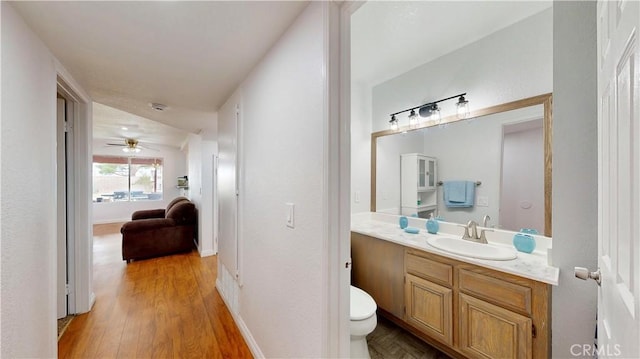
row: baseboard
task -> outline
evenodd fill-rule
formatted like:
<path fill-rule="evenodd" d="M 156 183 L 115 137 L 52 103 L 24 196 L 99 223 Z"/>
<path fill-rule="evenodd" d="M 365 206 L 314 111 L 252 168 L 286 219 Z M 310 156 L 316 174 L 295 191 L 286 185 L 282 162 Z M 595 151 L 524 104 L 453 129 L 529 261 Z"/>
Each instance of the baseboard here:
<path fill-rule="evenodd" d="M 89 311 L 92 310 L 93 307 L 96 301 L 96 296 L 94 292 L 92 292 L 90 293 L 89 302 Z"/>
<path fill-rule="evenodd" d="M 124 219 L 113 219 L 103 220 L 93 221 L 92 225 L 101 224 L 105 224 L 120 223 L 127 222 L 131 221 L 131 218 L 126 218 Z"/>
<path fill-rule="evenodd" d="M 231 308 L 232 308 L 226 296 L 221 283 L 217 277 L 216 282 L 216 288 L 232 316 L 232 317 L 249 348 L 254 358 L 265 358 L 258 345 L 245 323 L 242 319 L 239 314 L 235 313 Z"/>
<path fill-rule="evenodd" d="M 200 252 L 200 256 L 202 257 L 206 257 L 215 255 L 216 253 L 212 250 L 208 250 L 206 251 Z"/>

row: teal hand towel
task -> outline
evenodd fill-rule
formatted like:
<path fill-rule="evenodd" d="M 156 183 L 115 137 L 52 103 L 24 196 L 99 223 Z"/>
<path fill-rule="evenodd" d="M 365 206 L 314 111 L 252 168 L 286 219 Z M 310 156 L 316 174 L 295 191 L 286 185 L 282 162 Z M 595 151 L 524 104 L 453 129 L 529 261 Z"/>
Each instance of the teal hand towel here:
<path fill-rule="evenodd" d="M 467 192 L 466 194 L 467 186 L 466 187 L 467 181 L 446 181 L 444 184 L 444 190 L 449 202 L 454 203 L 462 203 L 466 202 L 467 198 Z"/>
<path fill-rule="evenodd" d="M 445 181 L 444 184 L 443 195 L 445 206 L 451 208 L 466 208 L 474 206 L 475 198 L 475 182 L 471 181 Z M 460 197 L 459 196 L 461 192 L 459 189 L 460 184 L 464 185 L 464 200 L 460 202 Z M 455 201 L 451 199 L 452 193 Z"/>

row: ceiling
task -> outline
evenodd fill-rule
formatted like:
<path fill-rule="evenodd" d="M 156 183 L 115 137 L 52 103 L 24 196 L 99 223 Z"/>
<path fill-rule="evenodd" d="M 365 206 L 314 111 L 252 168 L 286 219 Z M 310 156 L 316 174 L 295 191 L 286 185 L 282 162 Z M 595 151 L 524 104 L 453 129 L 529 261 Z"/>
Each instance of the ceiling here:
<path fill-rule="evenodd" d="M 551 7 L 552 1 L 370 1 L 361 6 L 352 17 L 352 54 L 352 80 L 367 86 L 373 86 L 390 79 L 489 35 L 501 29 Z"/>
<path fill-rule="evenodd" d="M 124 139 L 131 138 L 139 140 L 142 145 L 149 143 L 152 144 L 160 144 L 176 148 L 181 148 L 188 134 L 186 131 L 155 121 L 107 106 L 97 103 L 93 103 L 93 139 L 105 139 L 112 140 L 106 142 L 124 144 Z"/>
<path fill-rule="evenodd" d="M 33 2 L 12 2 L 13 6 L 95 102 L 192 133 L 212 127 L 214 114 L 306 6 L 306 1 L 202 1 L 136 1 L 132 2 L 110 1 L 37 1 Z M 96 105 L 98 126 L 97 134 L 114 133 L 118 128 L 107 129 L 108 116 L 117 113 Z M 152 102 L 165 104 L 169 107 L 161 113 L 150 108 Z M 123 121 L 119 111 L 112 120 L 115 126 Z"/>
<path fill-rule="evenodd" d="M 130 2 L 110 1 L 78 2 L 37 1 L 33 2 L 12 2 L 14 7 L 66 68 L 94 100 L 94 138 L 109 139 L 137 138 L 142 142 L 179 147 L 189 132 L 194 133 L 211 128 L 216 112 L 308 3 L 300 1 L 205 1 L 201 2 L 173 1 L 152 1 Z M 352 17 L 352 80 L 373 86 L 466 45 L 551 6 L 550 1 L 421 1 L 371 1 L 364 4 Z M 151 109 L 151 102 L 166 104 L 168 108 L 161 112 Z"/>

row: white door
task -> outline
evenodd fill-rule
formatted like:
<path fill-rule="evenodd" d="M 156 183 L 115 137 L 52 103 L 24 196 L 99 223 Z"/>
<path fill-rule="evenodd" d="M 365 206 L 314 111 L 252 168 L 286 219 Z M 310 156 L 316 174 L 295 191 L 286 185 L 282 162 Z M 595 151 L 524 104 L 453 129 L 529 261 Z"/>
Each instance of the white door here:
<path fill-rule="evenodd" d="M 604 1 L 598 3 L 598 127 L 599 155 L 598 178 L 599 182 L 598 197 L 599 206 L 598 261 L 601 283 L 598 293 L 598 356 L 604 357 L 640 358 L 640 160 L 639 79 L 640 63 L 638 58 L 639 52 L 640 3 L 636 1 Z"/>

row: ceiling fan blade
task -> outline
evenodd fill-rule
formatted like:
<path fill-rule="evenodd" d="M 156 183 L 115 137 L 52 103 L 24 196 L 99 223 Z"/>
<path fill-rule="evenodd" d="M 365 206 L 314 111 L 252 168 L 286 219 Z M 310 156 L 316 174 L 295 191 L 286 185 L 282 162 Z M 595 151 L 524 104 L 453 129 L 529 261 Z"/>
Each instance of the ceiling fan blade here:
<path fill-rule="evenodd" d="M 154 151 L 158 152 L 159 150 L 155 148 L 149 147 L 146 145 L 138 145 L 137 147 L 141 148 L 142 149 Z"/>
<path fill-rule="evenodd" d="M 108 143 L 106 143 L 106 144 L 106 145 L 113 146 L 120 146 L 122 147 L 127 145 L 124 144 Z"/>

